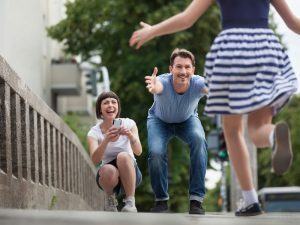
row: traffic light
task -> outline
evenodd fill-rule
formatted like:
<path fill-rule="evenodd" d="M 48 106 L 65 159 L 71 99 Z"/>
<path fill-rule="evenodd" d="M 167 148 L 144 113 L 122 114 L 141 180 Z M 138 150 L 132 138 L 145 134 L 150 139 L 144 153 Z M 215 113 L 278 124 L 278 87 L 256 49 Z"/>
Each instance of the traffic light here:
<path fill-rule="evenodd" d="M 221 161 L 228 161 L 228 154 L 226 146 L 226 143 L 223 130 L 220 129 L 219 133 L 218 146 L 218 156 Z"/>
<path fill-rule="evenodd" d="M 97 88 L 97 75 L 95 71 L 90 71 L 92 72 L 85 75 L 87 79 L 86 83 L 87 89 L 86 93 L 93 95 L 93 96 L 97 96 L 98 93 Z"/>

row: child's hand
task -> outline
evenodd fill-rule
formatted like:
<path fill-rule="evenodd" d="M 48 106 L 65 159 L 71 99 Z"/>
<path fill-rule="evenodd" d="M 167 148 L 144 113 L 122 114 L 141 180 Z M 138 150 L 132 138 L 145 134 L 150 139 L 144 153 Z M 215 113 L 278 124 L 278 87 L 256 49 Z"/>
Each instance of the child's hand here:
<path fill-rule="evenodd" d="M 130 39 L 129 44 L 132 48 L 133 47 L 135 46 L 137 50 L 138 49 L 146 42 L 150 40 L 154 37 L 151 30 L 152 26 L 146 23 L 142 22 L 140 22 L 140 24 L 141 28 L 133 33 Z"/>

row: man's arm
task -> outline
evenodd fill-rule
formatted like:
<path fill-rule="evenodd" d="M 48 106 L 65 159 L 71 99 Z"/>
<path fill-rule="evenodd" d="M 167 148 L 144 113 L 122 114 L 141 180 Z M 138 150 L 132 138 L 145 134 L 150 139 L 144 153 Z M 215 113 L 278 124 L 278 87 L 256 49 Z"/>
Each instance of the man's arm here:
<path fill-rule="evenodd" d="M 151 76 L 145 76 L 145 79 L 146 87 L 150 93 L 154 94 L 158 94 L 162 92 L 163 90 L 163 84 L 156 78 L 158 70 L 157 67 L 155 67 Z"/>
<path fill-rule="evenodd" d="M 206 95 L 208 94 L 208 89 L 209 88 L 205 87 L 202 89 L 202 93 Z"/>

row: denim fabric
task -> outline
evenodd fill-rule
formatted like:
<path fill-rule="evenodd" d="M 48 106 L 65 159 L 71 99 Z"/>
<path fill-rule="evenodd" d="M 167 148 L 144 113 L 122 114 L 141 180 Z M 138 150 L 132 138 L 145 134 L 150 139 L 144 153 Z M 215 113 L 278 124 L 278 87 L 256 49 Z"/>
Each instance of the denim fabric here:
<path fill-rule="evenodd" d="M 181 123 L 166 123 L 157 118 L 148 118 L 147 122 L 148 138 L 148 164 L 152 188 L 154 192 L 156 200 L 169 200 L 168 189 L 168 179 L 167 144 L 172 137 L 177 137 L 187 143 L 190 149 L 190 167 L 189 190 L 189 199 L 192 200 L 202 201 L 205 193 L 205 177 L 207 165 L 207 144 L 204 131 L 199 118 L 195 116 L 193 116 Z"/>

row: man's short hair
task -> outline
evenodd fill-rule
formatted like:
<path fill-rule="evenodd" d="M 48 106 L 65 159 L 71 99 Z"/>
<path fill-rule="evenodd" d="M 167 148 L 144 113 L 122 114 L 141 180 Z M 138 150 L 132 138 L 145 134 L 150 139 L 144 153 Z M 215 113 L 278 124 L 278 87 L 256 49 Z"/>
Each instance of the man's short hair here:
<path fill-rule="evenodd" d="M 195 66 L 195 58 L 193 54 L 189 51 L 185 49 L 181 49 L 177 48 L 175 49 L 174 49 L 170 57 L 170 65 L 173 66 L 175 58 L 178 56 L 184 58 L 189 58 L 191 61 L 193 66 Z"/>

